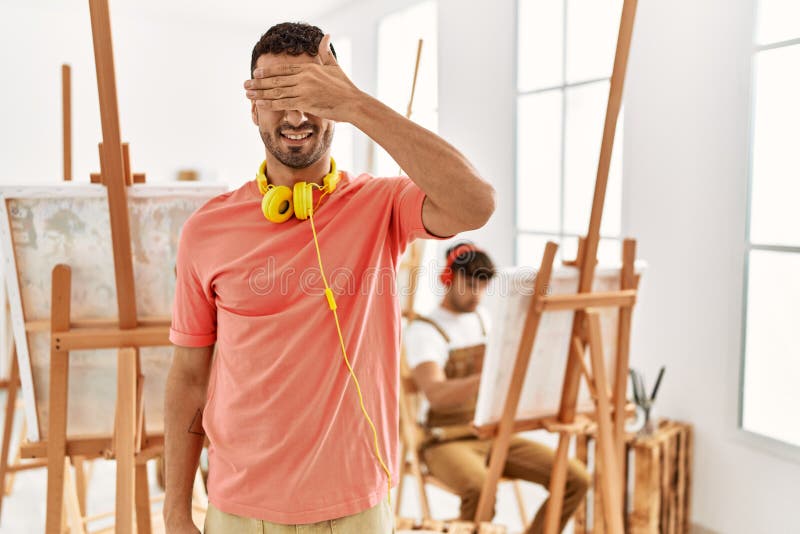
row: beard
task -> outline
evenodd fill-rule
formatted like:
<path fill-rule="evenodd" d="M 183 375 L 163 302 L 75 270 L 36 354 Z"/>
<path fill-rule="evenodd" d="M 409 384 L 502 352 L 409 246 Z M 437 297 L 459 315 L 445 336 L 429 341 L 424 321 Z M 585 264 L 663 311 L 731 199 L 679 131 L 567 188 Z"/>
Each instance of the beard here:
<path fill-rule="evenodd" d="M 283 123 L 272 132 L 260 131 L 263 142 L 269 152 L 279 161 L 286 166 L 295 169 L 301 169 L 306 168 L 317 162 L 329 149 L 331 145 L 334 131 L 333 124 L 320 135 L 320 128 L 314 124 L 306 123 L 299 126 L 292 126 L 287 123 Z M 310 145 L 302 146 L 290 146 L 285 150 L 281 145 L 281 132 L 302 131 L 311 129 L 312 133 Z"/>

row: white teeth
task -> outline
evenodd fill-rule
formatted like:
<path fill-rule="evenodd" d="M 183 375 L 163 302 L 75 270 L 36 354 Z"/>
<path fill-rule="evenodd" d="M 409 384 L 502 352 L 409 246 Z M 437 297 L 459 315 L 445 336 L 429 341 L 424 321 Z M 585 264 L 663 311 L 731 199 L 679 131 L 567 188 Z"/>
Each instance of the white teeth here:
<path fill-rule="evenodd" d="M 296 135 L 286 134 L 282 134 L 286 137 L 292 140 L 301 140 L 306 138 L 310 136 L 311 134 L 312 133 L 308 133 L 306 134 Z"/>

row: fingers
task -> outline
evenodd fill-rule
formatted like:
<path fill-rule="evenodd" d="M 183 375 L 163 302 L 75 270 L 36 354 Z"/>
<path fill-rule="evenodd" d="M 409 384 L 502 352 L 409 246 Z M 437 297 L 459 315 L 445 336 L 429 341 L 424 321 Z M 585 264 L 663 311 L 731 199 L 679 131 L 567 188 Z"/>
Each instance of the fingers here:
<path fill-rule="evenodd" d="M 264 78 L 259 78 L 248 80 L 244 82 L 244 88 L 251 90 L 260 90 L 265 89 L 297 86 L 300 82 L 300 74 L 295 74 L 293 75 L 281 75 Z"/>
<path fill-rule="evenodd" d="M 303 70 L 303 66 L 298 64 L 280 64 L 262 68 L 258 68 L 253 71 L 253 79 L 270 78 L 277 76 L 287 76 L 295 74 L 299 74 Z"/>
<path fill-rule="evenodd" d="M 325 34 L 322 39 L 319 46 L 319 55 L 322 59 L 323 65 L 337 65 L 338 63 L 331 50 L 330 43 L 330 34 Z"/>
<path fill-rule="evenodd" d="M 308 110 L 304 103 L 303 99 L 296 97 L 292 97 L 290 98 L 286 98 L 275 100 L 256 100 L 256 106 L 262 110 L 275 111 L 298 110 Z"/>
<path fill-rule="evenodd" d="M 280 99 L 293 98 L 299 95 L 298 91 L 293 87 L 276 87 L 278 88 L 262 89 L 247 89 L 246 94 L 247 98 L 251 100 L 276 100 Z"/>

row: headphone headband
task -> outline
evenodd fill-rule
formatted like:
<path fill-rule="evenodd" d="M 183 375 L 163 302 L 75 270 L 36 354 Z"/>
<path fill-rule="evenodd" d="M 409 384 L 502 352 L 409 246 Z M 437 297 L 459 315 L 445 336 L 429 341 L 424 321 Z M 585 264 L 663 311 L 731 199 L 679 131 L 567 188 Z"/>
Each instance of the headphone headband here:
<path fill-rule="evenodd" d="M 329 194 L 333 192 L 340 181 L 340 177 L 335 160 L 331 156 L 330 161 L 330 171 L 323 179 L 323 184 L 322 189 Z M 273 184 L 269 184 L 267 175 L 266 160 L 263 160 L 258 169 L 256 176 L 256 180 L 261 194 L 264 195 L 271 188 L 275 186 Z"/>

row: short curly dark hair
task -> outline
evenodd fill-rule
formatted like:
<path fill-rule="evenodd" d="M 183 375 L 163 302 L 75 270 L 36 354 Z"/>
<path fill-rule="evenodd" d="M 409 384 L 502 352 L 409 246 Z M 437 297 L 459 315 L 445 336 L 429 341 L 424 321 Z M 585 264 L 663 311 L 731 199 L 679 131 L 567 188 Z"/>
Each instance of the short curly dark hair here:
<path fill-rule="evenodd" d="M 316 26 L 300 22 L 295 23 L 285 22 L 273 26 L 264 33 L 254 47 L 252 52 L 250 70 L 251 77 L 258 59 L 262 54 L 280 54 L 284 53 L 295 56 L 305 53 L 312 56 L 317 55 L 320 43 L 325 34 Z M 331 51 L 336 58 L 336 52 L 331 44 Z"/>

